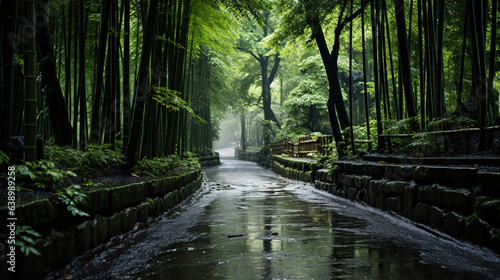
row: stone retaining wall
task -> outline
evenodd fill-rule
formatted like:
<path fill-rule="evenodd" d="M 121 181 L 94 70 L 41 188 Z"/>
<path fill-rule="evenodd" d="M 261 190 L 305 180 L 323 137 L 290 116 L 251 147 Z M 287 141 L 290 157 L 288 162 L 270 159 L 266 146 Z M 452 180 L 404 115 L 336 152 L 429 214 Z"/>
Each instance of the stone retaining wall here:
<path fill-rule="evenodd" d="M 370 162 L 348 161 L 337 161 L 334 170 L 322 169 L 315 171 L 315 176 L 295 162 L 280 158 L 273 157 L 272 170 L 285 177 L 311 182 L 314 182 L 315 187 L 341 197 L 356 201 L 409 218 L 414 221 L 431 227 L 459 239 L 464 239 L 476 244 L 488 247 L 500 253 L 500 173 L 482 172 L 475 168 L 469 167 L 428 166 L 402 165 Z"/>
<path fill-rule="evenodd" d="M 202 184 L 202 170 L 196 169 L 179 176 L 162 178 L 146 182 L 135 183 L 117 187 L 101 188 L 88 192 L 88 203 L 83 209 L 92 217 L 86 218 L 69 216 L 50 200 L 46 198 L 22 204 L 16 206 L 16 216 L 19 224 L 31 226 L 44 236 L 36 240 L 36 248 L 41 252 L 43 256 L 30 255 L 26 256 L 16 249 L 15 264 L 16 272 L 12 273 L 7 270 L 8 266 L 7 248 L 0 242 L 0 279 L 4 280 L 17 279 L 41 279 L 48 269 L 64 265 L 70 262 L 74 257 L 123 232 L 133 229 L 137 222 L 146 222 L 147 218 L 157 216 L 173 208 L 197 190 Z M 3 207 L 0 211 L 2 217 L 7 216 L 7 209 Z"/>
<path fill-rule="evenodd" d="M 260 152 L 250 152 L 241 150 L 237 149 L 239 150 L 236 150 L 236 155 L 238 159 L 243 160 L 250 161 L 258 163 L 262 162 L 261 161 L 261 156 Z"/>
<path fill-rule="evenodd" d="M 201 166 L 204 167 L 219 165 L 220 163 L 220 157 L 218 153 L 216 152 L 214 156 L 210 156 L 200 157 L 198 159 Z"/>
<path fill-rule="evenodd" d="M 273 155 L 271 158 L 271 169 L 275 172 L 285 177 L 312 183 L 316 180 L 316 174 L 319 167 L 317 163 L 312 161 L 295 160 L 288 158 L 283 158 L 279 156 Z"/>

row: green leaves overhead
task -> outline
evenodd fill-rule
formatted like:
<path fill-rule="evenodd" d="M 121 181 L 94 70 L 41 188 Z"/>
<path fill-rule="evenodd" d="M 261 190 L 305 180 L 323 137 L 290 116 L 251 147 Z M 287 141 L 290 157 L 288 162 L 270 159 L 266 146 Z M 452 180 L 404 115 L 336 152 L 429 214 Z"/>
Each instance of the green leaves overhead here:
<path fill-rule="evenodd" d="M 183 93 L 163 87 L 154 87 L 153 97 L 151 98 L 160 104 L 171 110 L 177 111 L 182 110 L 186 111 L 190 116 L 199 121 L 203 123 L 208 123 L 203 119 L 195 114 L 191 107 L 181 97 Z"/>

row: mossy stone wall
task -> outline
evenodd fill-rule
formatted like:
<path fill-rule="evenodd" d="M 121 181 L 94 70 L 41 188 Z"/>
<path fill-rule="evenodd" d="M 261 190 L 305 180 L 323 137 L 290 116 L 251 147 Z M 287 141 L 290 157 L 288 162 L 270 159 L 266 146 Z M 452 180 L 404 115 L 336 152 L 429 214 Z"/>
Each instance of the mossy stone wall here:
<path fill-rule="evenodd" d="M 272 160 L 272 167 L 273 171 L 285 177 L 314 183 L 315 187 L 338 196 L 363 203 L 410 219 L 438 230 L 455 238 L 467 240 L 473 243 L 490 248 L 500 253 L 500 173 L 482 172 L 473 167 L 431 166 L 380 163 L 365 161 L 337 161 L 333 170 L 323 169 L 315 169 L 314 165 L 310 167 L 292 160 L 274 156 Z"/>
<path fill-rule="evenodd" d="M 76 256 L 94 247 L 123 232 L 133 229 L 137 222 L 146 222 L 149 217 L 157 216 L 171 209 L 180 203 L 190 195 L 200 188 L 202 181 L 202 173 L 200 169 L 195 169 L 178 176 L 161 178 L 150 181 L 88 191 L 88 204 L 81 208 L 92 216 L 87 218 L 69 216 L 50 200 L 46 198 L 16 205 L 16 211 L 17 221 L 23 225 L 29 225 L 44 236 L 36 240 L 35 248 L 41 252 L 42 256 L 33 255 L 25 256 L 17 248 L 16 253 L 16 272 L 12 273 L 7 270 L 7 249 L 4 244 L 0 242 L 0 279 L 4 280 L 17 279 L 42 279 L 48 269 L 64 265 L 68 263 Z M 7 216 L 7 209 L 3 207 L 0 211 L 0 216 Z M 155 203 L 147 202 L 146 198 L 150 198 Z M 206 161 L 213 162 L 214 158 Z"/>

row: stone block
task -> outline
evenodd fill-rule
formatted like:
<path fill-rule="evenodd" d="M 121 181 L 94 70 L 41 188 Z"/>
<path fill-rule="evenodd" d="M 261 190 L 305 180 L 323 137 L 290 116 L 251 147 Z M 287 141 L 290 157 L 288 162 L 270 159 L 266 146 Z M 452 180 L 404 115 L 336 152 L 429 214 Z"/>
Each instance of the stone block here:
<path fill-rule="evenodd" d="M 161 179 L 156 179 L 148 183 L 148 195 L 151 196 L 157 196 L 165 193 L 169 191 L 169 184 L 167 183 L 168 179 L 169 178 L 159 178 Z"/>
<path fill-rule="evenodd" d="M 498 228 L 492 228 L 489 233 L 490 237 L 489 240 L 490 238 L 489 248 L 493 249 L 494 250 L 498 253 L 500 253 L 500 229 Z"/>
<path fill-rule="evenodd" d="M 418 204 L 414 207 L 413 214 L 413 220 L 414 220 L 419 223 L 426 224 L 428 224 L 429 218 L 430 205 L 420 203 L 416 203 Z"/>
<path fill-rule="evenodd" d="M 384 177 L 386 169 L 386 165 L 384 164 L 372 163 L 374 164 L 367 164 L 367 174 L 373 177 L 374 178 L 379 179 L 383 177 Z"/>
<path fill-rule="evenodd" d="M 55 248 L 52 239 L 50 236 L 47 236 L 43 237 L 43 242 L 42 247 L 40 252 L 41 252 L 44 258 L 45 266 L 49 267 L 55 264 L 56 262 Z"/>
<path fill-rule="evenodd" d="M 472 217 L 467 219 L 465 226 L 465 235 L 467 240 L 473 243 L 478 245 L 485 246 L 490 243 L 490 236 L 489 232 L 491 227 L 488 223 L 476 216 L 472 216 Z"/>
<path fill-rule="evenodd" d="M 418 199 L 420 202 L 424 202 L 445 208 L 449 210 L 453 210 L 460 211 L 465 214 L 469 214 L 472 210 L 472 194 L 470 190 L 466 189 L 454 189 L 447 187 L 442 186 L 435 184 L 432 185 L 419 187 L 418 192 Z"/>
<path fill-rule="evenodd" d="M 386 208 L 389 212 L 390 211 L 397 213 L 401 213 L 401 198 L 399 197 L 387 197 L 385 202 Z"/>
<path fill-rule="evenodd" d="M 58 213 L 56 208 L 50 200 L 46 198 L 41 199 L 21 204 L 16 204 L 16 216 L 19 221 L 22 221 L 23 225 L 33 226 L 32 227 L 46 223 L 54 221 L 58 217 Z M 7 217 L 8 208 L 4 207 L 0 211 L 0 216 Z"/>
<path fill-rule="evenodd" d="M 413 217 L 413 210 L 414 206 L 417 202 L 417 188 L 415 184 L 410 184 L 405 187 L 404 191 L 403 200 L 403 215 L 408 218 L 412 219 Z"/>
<path fill-rule="evenodd" d="M 136 183 L 117 187 L 109 189 L 110 205 L 112 208 L 116 208 L 128 205 L 142 200 L 146 198 L 148 191 L 147 185 L 145 182 Z"/>
<path fill-rule="evenodd" d="M 109 191 L 106 189 L 96 189 L 98 190 L 93 190 L 86 192 L 87 196 L 88 196 L 87 200 L 87 204 L 82 207 L 82 211 L 83 210 L 87 212 L 96 212 L 100 211 L 109 207 Z"/>
<path fill-rule="evenodd" d="M 390 181 L 386 183 L 386 188 L 388 189 L 388 193 L 392 194 L 393 195 L 403 195 L 404 193 L 405 188 L 409 185 L 409 183 L 404 181 Z"/>
<path fill-rule="evenodd" d="M 67 231 L 60 232 L 53 229 L 50 235 L 54 245 L 55 259 L 55 264 L 60 265 L 70 262 L 75 254 L 75 244 L 74 235 Z"/>
<path fill-rule="evenodd" d="M 495 226 L 500 226 L 500 199 L 493 199 L 480 203 L 477 208 L 477 211 L 481 219 L 483 219 Z"/>
<path fill-rule="evenodd" d="M 316 178 L 321 181 L 326 182 L 328 182 L 326 176 L 327 175 L 328 175 L 329 170 L 327 169 L 318 169 L 320 170 L 316 171 Z"/>
<path fill-rule="evenodd" d="M 350 172 L 353 174 L 363 174 L 363 163 L 357 162 L 352 162 L 350 166 Z"/>
<path fill-rule="evenodd" d="M 326 185 L 326 188 L 329 193 L 333 194 L 334 190 L 334 185 L 330 183 L 326 183 L 327 187 Z"/>
<path fill-rule="evenodd" d="M 97 240 L 96 244 L 99 244 L 107 240 L 107 239 L 109 235 L 108 218 L 98 215 L 96 215 L 96 217 L 93 222 L 96 228 L 97 232 L 97 236 L 98 240 Z"/>
<path fill-rule="evenodd" d="M 162 208 L 163 206 L 161 202 L 160 198 L 157 197 L 153 199 L 154 203 L 154 207 L 153 214 L 155 216 L 161 215 L 159 214 L 163 213 L 164 209 Z M 178 193 L 178 190 L 176 190 L 174 191 Z M 165 210 L 166 212 L 166 209 Z"/>
<path fill-rule="evenodd" d="M 353 201 L 354 201 L 358 191 L 358 189 L 354 187 L 348 187 L 347 190 L 347 198 Z"/>
<path fill-rule="evenodd" d="M 372 177 L 370 176 L 364 175 L 363 177 L 362 175 L 361 181 L 361 185 L 360 187 L 364 189 L 368 189 L 369 183 L 372 179 Z"/>
<path fill-rule="evenodd" d="M 450 211 L 443 216 L 442 221 L 442 231 L 454 237 L 459 237 L 463 235 L 465 219 L 464 216 L 452 211 Z"/>
<path fill-rule="evenodd" d="M 313 172 L 311 171 L 306 171 L 305 174 L 304 181 L 309 182 L 313 182 L 313 176 L 312 178 Z M 327 182 L 326 179 L 325 181 Z"/>
<path fill-rule="evenodd" d="M 429 212 L 429 225 L 437 229 L 441 229 L 442 225 L 442 220 L 445 213 L 442 209 L 438 208 L 439 207 L 431 206 Z"/>
<path fill-rule="evenodd" d="M 91 247 L 92 239 L 92 222 L 88 220 L 78 225 L 73 229 L 75 238 L 75 249 L 78 254 L 87 250 Z"/>
<path fill-rule="evenodd" d="M 108 218 L 109 234 L 110 237 L 116 236 L 122 229 L 122 212 L 118 212 Z"/>
<path fill-rule="evenodd" d="M 342 183 L 344 183 L 342 184 L 349 187 L 353 187 L 354 185 L 354 178 L 357 176 L 353 175 L 345 175 Z"/>
<path fill-rule="evenodd" d="M 126 221 L 128 222 L 127 228 L 129 230 L 133 229 L 135 224 L 139 221 L 138 215 L 138 211 L 136 207 L 130 207 L 125 210 Z"/>
<path fill-rule="evenodd" d="M 473 168 L 459 167 L 435 166 L 419 166 L 414 169 L 413 176 L 414 180 L 422 184 L 434 183 L 455 188 L 471 188 L 476 185 L 477 177 L 477 169 Z"/>
<path fill-rule="evenodd" d="M 138 216 L 139 220 L 144 222 L 145 221 L 146 221 L 149 216 L 149 206 L 147 202 L 143 202 L 137 206 Z"/>

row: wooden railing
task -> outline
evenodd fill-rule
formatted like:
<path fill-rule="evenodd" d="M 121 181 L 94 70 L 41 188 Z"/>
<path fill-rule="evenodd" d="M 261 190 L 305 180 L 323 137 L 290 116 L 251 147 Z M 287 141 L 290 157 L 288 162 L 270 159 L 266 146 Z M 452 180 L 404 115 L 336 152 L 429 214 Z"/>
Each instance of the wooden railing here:
<path fill-rule="evenodd" d="M 317 152 L 321 154 L 328 154 L 327 146 L 331 143 L 332 136 L 321 136 L 315 140 L 310 136 L 306 136 L 304 137 L 300 137 L 297 142 L 292 141 L 291 139 L 287 139 L 281 142 L 270 144 L 269 148 L 271 153 L 277 155 L 283 154 L 292 157 L 303 158 L 307 157 L 307 154 Z"/>

